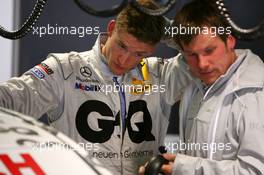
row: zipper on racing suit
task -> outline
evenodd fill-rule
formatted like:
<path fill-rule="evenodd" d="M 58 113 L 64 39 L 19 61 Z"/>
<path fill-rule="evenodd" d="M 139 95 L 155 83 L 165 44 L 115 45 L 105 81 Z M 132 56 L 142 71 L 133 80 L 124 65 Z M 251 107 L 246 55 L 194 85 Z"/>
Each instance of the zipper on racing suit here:
<path fill-rule="evenodd" d="M 120 85 L 117 79 L 117 77 L 113 77 L 113 80 L 116 86 L 117 85 L 119 87 L 119 91 L 118 91 L 120 99 L 120 106 L 121 110 L 120 108 L 121 115 L 122 125 L 121 124 L 122 130 L 122 134 L 124 134 L 126 126 L 126 102 L 125 93 L 123 87 L 121 86 Z"/>
<path fill-rule="evenodd" d="M 126 102 L 125 93 L 123 88 L 120 84 L 117 79 L 117 77 L 113 77 L 113 82 L 119 87 L 118 91 L 120 99 L 120 107 L 121 123 L 121 129 L 122 127 L 121 131 L 122 133 L 120 135 L 122 140 L 121 141 L 121 151 L 122 153 L 123 141 L 124 139 L 123 138 L 126 128 Z M 123 165 L 122 156 L 120 160 L 121 166 L 121 174 L 123 174 Z"/>

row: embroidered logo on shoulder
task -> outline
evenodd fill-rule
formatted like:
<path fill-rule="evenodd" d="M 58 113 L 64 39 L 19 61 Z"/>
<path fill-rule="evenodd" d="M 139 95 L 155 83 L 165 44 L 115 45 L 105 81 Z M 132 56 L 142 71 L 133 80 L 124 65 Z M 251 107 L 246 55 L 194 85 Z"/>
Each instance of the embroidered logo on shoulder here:
<path fill-rule="evenodd" d="M 44 63 L 42 63 L 35 66 L 35 67 L 30 70 L 30 71 L 36 78 L 41 79 L 45 78 L 45 75 L 49 75 L 54 73 L 52 69 L 47 65 Z"/>
<path fill-rule="evenodd" d="M 29 71 L 36 77 L 36 78 L 41 79 L 45 78 L 45 75 L 40 68 L 34 67 Z"/>
<path fill-rule="evenodd" d="M 41 68 L 47 75 L 53 74 L 54 73 L 52 69 L 46 64 L 44 63 L 40 63 L 40 64 L 35 67 L 37 67 Z"/>

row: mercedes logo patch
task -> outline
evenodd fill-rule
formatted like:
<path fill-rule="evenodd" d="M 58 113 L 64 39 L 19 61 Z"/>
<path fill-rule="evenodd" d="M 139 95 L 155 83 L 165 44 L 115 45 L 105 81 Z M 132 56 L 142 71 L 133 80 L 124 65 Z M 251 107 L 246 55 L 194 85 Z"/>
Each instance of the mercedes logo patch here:
<path fill-rule="evenodd" d="M 85 77 L 91 77 L 92 73 L 92 71 L 90 70 L 91 69 L 85 66 L 83 67 L 81 67 L 80 70 L 81 75 L 83 75 Z"/>

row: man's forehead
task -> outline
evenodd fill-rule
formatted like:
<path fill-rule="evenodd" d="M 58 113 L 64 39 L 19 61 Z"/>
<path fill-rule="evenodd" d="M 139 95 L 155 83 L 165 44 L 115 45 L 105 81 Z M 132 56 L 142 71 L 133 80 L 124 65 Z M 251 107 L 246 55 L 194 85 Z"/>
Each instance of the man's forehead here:
<path fill-rule="evenodd" d="M 155 45 L 153 44 L 149 44 L 144 42 L 137 39 L 133 36 L 131 34 L 127 34 L 127 36 L 123 35 L 122 34 L 117 37 L 117 41 L 121 44 L 125 45 L 130 50 L 135 52 L 139 52 L 146 53 L 153 52 L 153 51 L 155 47 Z"/>
<path fill-rule="evenodd" d="M 183 43 L 182 44 L 184 50 L 190 50 L 192 48 L 206 48 L 212 46 L 214 46 L 215 45 L 217 40 L 219 39 L 218 37 L 207 34 L 200 34 L 196 36 L 190 41 L 191 42 L 187 44 Z"/>

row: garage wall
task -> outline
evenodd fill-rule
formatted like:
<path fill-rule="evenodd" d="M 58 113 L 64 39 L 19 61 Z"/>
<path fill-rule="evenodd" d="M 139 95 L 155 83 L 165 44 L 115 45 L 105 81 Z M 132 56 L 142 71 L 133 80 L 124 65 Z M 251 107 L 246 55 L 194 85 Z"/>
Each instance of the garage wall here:
<path fill-rule="evenodd" d="M 12 53 L 13 42 L 10 40 L 0 37 L 0 50 L 2 51 L 1 54 L 0 78 L 0 82 L 3 81 L 4 81 L 11 77 L 11 72 L 12 72 L 11 68 L 12 60 Z M 14 17 L 13 13 L 14 11 L 14 4 L 13 0 L 10 0 L 6 1 L 2 1 L 0 7 L 0 25 L 5 28 L 9 30 L 13 29 Z"/>

